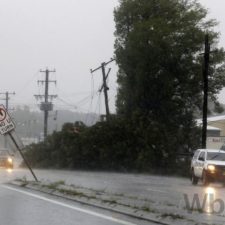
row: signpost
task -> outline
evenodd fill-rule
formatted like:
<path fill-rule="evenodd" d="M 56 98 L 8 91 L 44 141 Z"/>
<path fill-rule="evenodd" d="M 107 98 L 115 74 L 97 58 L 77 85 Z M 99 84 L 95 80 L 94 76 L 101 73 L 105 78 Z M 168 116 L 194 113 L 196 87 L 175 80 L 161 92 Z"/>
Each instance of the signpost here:
<path fill-rule="evenodd" d="M 38 181 L 38 180 L 36 176 L 33 171 L 28 162 L 24 156 L 22 149 L 19 145 L 14 137 L 15 133 L 14 132 L 15 129 L 15 126 L 11 118 L 6 109 L 3 105 L 0 105 L 0 134 L 2 135 L 6 135 L 8 134 L 15 146 L 21 155 L 25 163 L 36 181 Z M 13 132 L 14 134 L 13 136 Z"/>

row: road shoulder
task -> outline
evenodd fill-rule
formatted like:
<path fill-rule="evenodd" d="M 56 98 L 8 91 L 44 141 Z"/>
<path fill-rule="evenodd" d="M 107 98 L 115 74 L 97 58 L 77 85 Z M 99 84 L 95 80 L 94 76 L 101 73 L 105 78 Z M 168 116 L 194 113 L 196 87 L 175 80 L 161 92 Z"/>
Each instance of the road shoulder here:
<path fill-rule="evenodd" d="M 206 219 L 202 220 L 204 218 L 200 212 L 194 212 L 191 214 L 179 207 L 170 204 L 162 206 L 157 202 L 152 201 L 151 198 L 145 199 L 135 196 L 131 196 L 119 193 L 109 193 L 104 190 L 96 190 L 89 188 L 80 187 L 73 185 L 69 185 L 62 181 L 54 182 L 48 182 L 44 181 L 40 182 L 27 181 L 26 179 L 18 179 L 11 182 L 10 183 L 11 186 L 38 191 L 47 194 L 70 200 L 84 204 L 102 209 L 107 210 L 125 215 L 133 218 L 155 223 L 167 225 L 172 224 L 176 225 L 189 224 L 212 224 L 212 220 L 208 221 Z M 222 218 L 216 218 L 216 221 L 221 221 L 221 224 L 224 224 Z"/>

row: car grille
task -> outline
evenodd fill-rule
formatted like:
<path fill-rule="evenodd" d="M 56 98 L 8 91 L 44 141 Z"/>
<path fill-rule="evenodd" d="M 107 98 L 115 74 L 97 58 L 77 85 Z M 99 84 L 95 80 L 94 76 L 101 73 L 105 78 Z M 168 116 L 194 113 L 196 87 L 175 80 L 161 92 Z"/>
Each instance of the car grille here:
<path fill-rule="evenodd" d="M 222 166 L 219 165 L 217 165 L 215 166 L 217 171 L 221 172 L 225 172 L 225 166 L 220 165 Z"/>

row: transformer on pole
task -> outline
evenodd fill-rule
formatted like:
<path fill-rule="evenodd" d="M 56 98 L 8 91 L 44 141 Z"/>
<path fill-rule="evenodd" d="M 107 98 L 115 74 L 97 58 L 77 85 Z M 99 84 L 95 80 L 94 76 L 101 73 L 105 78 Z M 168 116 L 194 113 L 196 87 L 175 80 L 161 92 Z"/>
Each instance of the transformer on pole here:
<path fill-rule="evenodd" d="M 44 112 L 44 140 L 46 139 L 48 132 L 48 117 L 49 111 L 52 111 L 53 109 L 53 105 L 52 100 L 58 96 L 56 95 L 49 95 L 49 83 L 51 83 L 51 82 L 56 84 L 56 80 L 49 80 L 49 74 L 52 72 L 57 72 L 54 70 L 51 71 L 47 69 L 45 70 L 41 70 L 39 71 L 45 73 L 45 80 L 38 80 L 38 84 L 41 83 L 41 84 L 45 84 L 45 93 L 42 95 L 34 95 L 37 100 L 43 100 L 43 99 L 45 100 L 41 102 L 40 106 L 40 110 Z"/>

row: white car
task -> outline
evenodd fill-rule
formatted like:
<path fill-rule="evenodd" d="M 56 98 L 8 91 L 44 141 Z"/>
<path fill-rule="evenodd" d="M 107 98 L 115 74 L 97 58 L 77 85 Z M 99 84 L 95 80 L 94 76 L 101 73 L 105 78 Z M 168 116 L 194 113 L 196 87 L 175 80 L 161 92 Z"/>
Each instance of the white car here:
<path fill-rule="evenodd" d="M 195 152 L 191 162 L 191 180 L 193 185 L 197 184 L 199 180 L 202 180 L 203 184 L 207 186 L 210 182 L 222 182 L 225 186 L 225 151 L 223 150 L 209 149 L 199 149 L 195 151 Z"/>

